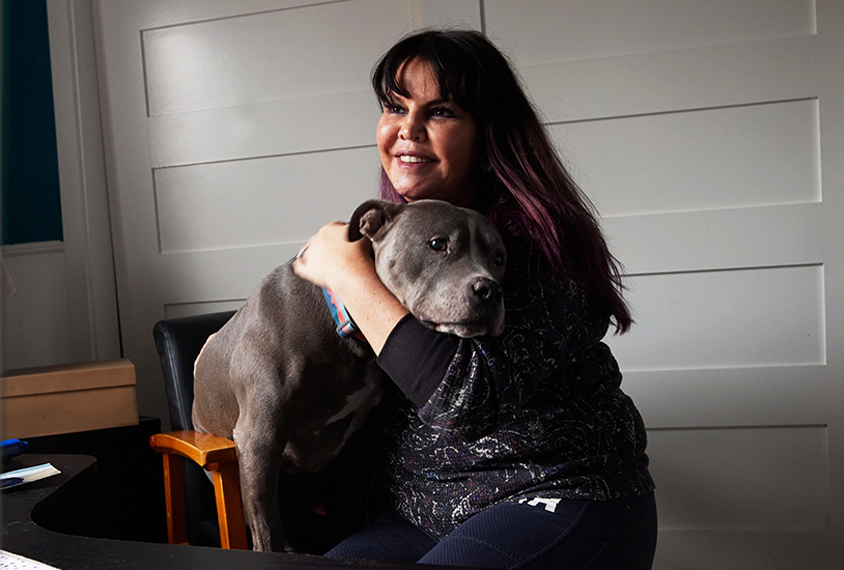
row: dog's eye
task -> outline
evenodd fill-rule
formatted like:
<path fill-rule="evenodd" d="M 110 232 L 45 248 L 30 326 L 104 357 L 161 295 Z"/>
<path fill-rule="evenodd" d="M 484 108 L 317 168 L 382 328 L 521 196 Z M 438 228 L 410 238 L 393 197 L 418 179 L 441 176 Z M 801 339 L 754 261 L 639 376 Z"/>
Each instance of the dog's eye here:
<path fill-rule="evenodd" d="M 429 241 L 428 245 L 432 249 L 439 252 L 445 251 L 447 248 L 447 240 L 443 238 L 434 238 Z"/>
<path fill-rule="evenodd" d="M 495 264 L 500 266 L 504 265 L 505 260 L 505 256 L 503 252 L 499 252 L 495 254 L 494 258 L 494 262 Z"/>

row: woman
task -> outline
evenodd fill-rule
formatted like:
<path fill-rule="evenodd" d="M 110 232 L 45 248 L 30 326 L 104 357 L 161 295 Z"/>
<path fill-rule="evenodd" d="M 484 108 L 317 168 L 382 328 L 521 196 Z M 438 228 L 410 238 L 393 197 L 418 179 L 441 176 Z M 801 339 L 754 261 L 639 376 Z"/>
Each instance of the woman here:
<path fill-rule="evenodd" d="M 333 549 L 327 556 L 450 565 L 510 568 L 650 568 L 656 541 L 656 512 L 643 422 L 631 400 L 620 390 L 621 374 L 609 348 L 601 341 L 612 321 L 618 333 L 626 332 L 633 322 L 623 299 L 618 265 L 607 249 L 590 205 L 567 173 L 505 58 L 480 32 L 426 31 L 406 37 L 391 49 L 374 68 L 372 82 L 383 108 L 376 135 L 382 162 L 382 197 L 398 201 L 440 199 L 486 213 L 501 230 L 508 248 L 505 332 L 497 338 L 460 339 L 425 328 L 385 289 L 375 273 L 366 241 L 346 242 L 344 223 L 329 224 L 311 239 L 293 268 L 300 276 L 333 290 L 344 302 L 400 393 L 389 399 L 385 479 L 391 493 L 392 511 Z"/>

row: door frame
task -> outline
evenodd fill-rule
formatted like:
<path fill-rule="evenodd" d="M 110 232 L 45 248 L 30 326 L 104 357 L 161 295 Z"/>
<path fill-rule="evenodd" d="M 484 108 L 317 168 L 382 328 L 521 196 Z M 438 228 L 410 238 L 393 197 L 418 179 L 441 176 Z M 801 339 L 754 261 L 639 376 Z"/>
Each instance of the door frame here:
<path fill-rule="evenodd" d="M 116 289 L 99 92 L 91 0 L 48 0 L 47 7 L 54 105 L 55 112 L 65 260 L 67 279 L 67 299 L 70 328 L 69 332 L 72 358 L 81 361 L 94 361 L 120 358 L 122 354 L 120 338 Z"/>

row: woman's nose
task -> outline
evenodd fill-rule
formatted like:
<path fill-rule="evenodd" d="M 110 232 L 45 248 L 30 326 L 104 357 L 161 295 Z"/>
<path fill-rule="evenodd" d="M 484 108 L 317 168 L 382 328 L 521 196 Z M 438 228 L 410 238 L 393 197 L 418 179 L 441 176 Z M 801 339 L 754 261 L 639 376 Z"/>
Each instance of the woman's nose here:
<path fill-rule="evenodd" d="M 424 139 L 425 133 L 425 129 L 424 125 L 417 113 L 409 113 L 405 116 L 399 131 L 399 137 L 403 140 L 407 140 L 419 142 Z"/>

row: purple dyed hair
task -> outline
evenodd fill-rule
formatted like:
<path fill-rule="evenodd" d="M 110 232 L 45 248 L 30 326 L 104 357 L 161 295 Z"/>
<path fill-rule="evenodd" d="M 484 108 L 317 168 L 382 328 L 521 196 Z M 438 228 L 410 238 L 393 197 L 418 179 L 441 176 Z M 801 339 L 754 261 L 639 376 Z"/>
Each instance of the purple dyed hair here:
<path fill-rule="evenodd" d="M 426 30 L 407 36 L 390 49 L 373 68 L 371 82 L 380 103 L 386 106 L 389 93 L 410 95 L 398 82 L 398 72 L 405 62 L 418 58 L 428 63 L 437 78 L 442 98 L 451 100 L 473 116 L 478 130 L 482 176 L 479 209 L 487 212 L 496 225 L 510 235 L 529 238 L 540 247 L 552 271 L 569 275 L 583 285 L 599 314 L 613 320 L 618 334 L 628 331 L 633 321 L 624 298 L 620 264 L 611 253 L 601 232 L 595 207 L 573 180 L 564 166 L 506 57 L 480 32 L 469 30 Z M 403 201 L 382 169 L 381 198 L 398 202 Z"/>

